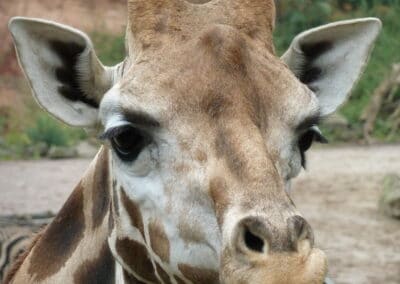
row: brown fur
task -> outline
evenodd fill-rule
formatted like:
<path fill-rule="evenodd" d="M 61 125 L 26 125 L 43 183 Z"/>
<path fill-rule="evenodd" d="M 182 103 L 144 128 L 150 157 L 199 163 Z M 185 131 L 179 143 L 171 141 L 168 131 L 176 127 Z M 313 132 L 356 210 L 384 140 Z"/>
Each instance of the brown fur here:
<path fill-rule="evenodd" d="M 225 180 L 221 177 L 214 177 L 210 182 L 209 189 L 209 193 L 215 205 L 215 210 L 218 222 L 221 224 L 223 223 L 223 213 L 227 211 L 226 210 L 229 205 L 229 201 L 227 195 L 227 185 Z"/>
<path fill-rule="evenodd" d="M 150 238 L 150 243 L 153 250 L 160 258 L 164 263 L 169 263 L 170 255 L 170 245 L 168 237 L 164 229 L 164 227 L 162 223 L 153 220 L 153 221 L 150 222 L 148 226 Z"/>
<path fill-rule="evenodd" d="M 115 280 L 115 261 L 108 246 L 108 242 L 105 242 L 102 247 L 100 251 L 99 256 L 95 259 L 82 263 L 78 270 L 74 274 L 74 283 L 77 284 L 81 283 L 84 284 L 88 283 L 105 284 L 113 284 Z"/>
<path fill-rule="evenodd" d="M 194 283 L 220 284 L 219 283 L 219 275 L 218 271 L 216 271 L 208 269 L 197 268 L 189 265 L 183 264 L 178 264 L 179 269 L 184 276 L 188 279 Z"/>
<path fill-rule="evenodd" d="M 125 283 L 130 284 L 144 284 L 144 282 L 137 280 L 134 276 L 130 274 L 125 270 L 123 271 L 123 275 Z"/>
<path fill-rule="evenodd" d="M 124 206 L 130 218 L 131 224 L 140 231 L 144 239 L 144 231 L 143 218 L 138 205 L 132 200 L 128 197 L 123 188 L 121 188 L 120 192 L 123 206 Z"/>
<path fill-rule="evenodd" d="M 189 220 L 186 216 L 181 216 L 179 220 L 178 228 L 179 230 L 179 237 L 184 241 L 187 243 L 201 243 L 206 241 L 206 237 L 205 232 L 199 229 L 196 229 L 196 225 L 195 227 L 194 224 L 193 220 Z"/>
<path fill-rule="evenodd" d="M 156 269 L 158 274 L 162 280 L 165 284 L 170 284 L 172 283 L 169 276 L 161 266 L 157 263 L 156 265 Z"/>
<path fill-rule="evenodd" d="M 283 180 L 278 169 L 279 153 L 275 131 L 293 124 L 293 108 L 286 107 L 294 101 L 302 102 L 308 93 L 298 91 L 300 83 L 286 66 L 275 56 L 272 41 L 275 9 L 273 0 L 222 0 L 206 2 L 202 0 L 185 1 L 181 0 L 128 0 L 127 48 L 132 60 L 118 86 L 123 107 L 122 115 L 129 120 L 136 120 L 150 128 L 163 128 L 180 142 L 182 157 L 191 157 L 205 173 L 213 172 L 202 189 L 212 199 L 220 227 L 224 227 L 224 215 L 233 205 L 253 214 L 270 214 L 268 221 L 257 227 L 268 226 L 265 230 L 256 230 L 272 248 L 270 255 L 245 251 L 239 256 L 238 250 L 223 248 L 220 271 L 195 267 L 185 263 L 178 264 L 179 271 L 189 280 L 195 283 L 219 283 L 219 275 L 225 283 L 302 283 L 322 280 L 325 265 L 323 257 L 315 258 L 316 253 L 310 256 L 309 242 L 295 243 L 302 229 L 300 223 L 287 224 L 288 215 L 292 216 L 294 208 L 284 190 Z M 33 249 L 28 271 L 40 281 L 56 273 L 74 251 L 84 232 L 86 215 L 93 225 L 90 232 L 101 231 L 110 200 L 108 188 L 110 181 L 106 167 L 109 159 L 100 152 L 92 181 L 93 185 L 78 196 L 74 193 L 56 219 Z M 150 282 L 158 282 L 157 275 L 168 282 L 169 275 L 163 268 L 169 262 L 171 245 L 162 225 L 152 221 L 149 226 L 150 243 L 133 240 L 124 235 L 117 236 L 116 251 L 123 265 L 125 280 L 140 284 L 129 272 L 133 273 Z M 117 188 L 113 181 L 113 216 L 109 216 L 109 223 L 118 223 L 119 200 L 126 211 L 132 226 L 137 227 L 146 242 L 144 223 L 138 204 L 129 198 L 124 188 Z M 157 113 L 154 107 L 157 121 L 131 109 L 134 100 L 141 106 L 151 106 L 155 101 L 166 108 Z M 191 163 L 176 157 L 177 161 L 171 166 L 178 174 L 190 176 L 194 171 Z M 76 270 L 76 278 L 80 281 L 86 280 L 86 271 L 97 270 L 100 259 L 86 261 L 84 270 Z M 149 245 L 165 264 L 161 265 L 151 261 Z M 186 219 L 186 224 L 180 225 L 182 230 L 188 230 Z M 104 246 L 95 248 L 104 254 Z M 48 256 L 50 250 L 54 255 Z"/>
<path fill-rule="evenodd" d="M 108 169 L 108 155 L 104 149 L 98 155 L 98 159 L 96 165 L 96 170 L 93 177 L 93 183 L 92 204 L 96 204 L 92 208 L 92 229 L 94 230 L 102 224 L 103 220 L 107 213 L 109 208 L 110 200 L 109 187 L 110 189 L 110 181 Z"/>
<path fill-rule="evenodd" d="M 230 130 L 221 128 L 218 131 L 216 139 L 215 144 L 216 153 L 217 157 L 222 158 L 225 160 L 228 167 L 235 176 L 243 180 L 243 175 L 246 175 L 247 162 L 244 158 L 245 156 L 241 151 L 239 147 L 239 143 L 236 142 L 234 137 Z"/>
<path fill-rule="evenodd" d="M 45 231 L 46 227 L 44 227 L 40 230 L 33 236 L 30 244 L 23 253 L 21 253 L 8 271 L 4 279 L 4 284 L 8 284 L 11 283 L 15 275 L 18 271 L 23 263 L 38 241 L 42 236 Z"/>
<path fill-rule="evenodd" d="M 180 278 L 181 277 L 176 276 L 174 278 L 178 284 L 185 284 L 187 283 Z"/>
<path fill-rule="evenodd" d="M 157 278 L 155 276 L 155 271 L 153 266 L 150 260 L 147 249 L 144 245 L 139 243 L 136 241 L 126 238 L 118 239 L 116 243 L 116 250 L 119 255 L 127 266 L 142 278 L 152 282 L 157 282 Z"/>
<path fill-rule="evenodd" d="M 85 220 L 83 210 L 83 193 L 84 187 L 80 183 L 51 224 L 49 224 L 45 231 L 32 250 L 28 271 L 30 275 L 34 276 L 35 281 L 41 281 L 58 272 L 59 270 L 74 252 L 83 236 L 84 238 Z"/>

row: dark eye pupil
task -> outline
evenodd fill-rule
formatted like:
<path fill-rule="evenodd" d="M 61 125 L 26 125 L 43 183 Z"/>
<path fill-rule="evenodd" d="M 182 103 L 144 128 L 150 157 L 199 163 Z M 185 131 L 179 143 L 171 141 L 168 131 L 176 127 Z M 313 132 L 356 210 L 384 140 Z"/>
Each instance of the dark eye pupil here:
<path fill-rule="evenodd" d="M 141 131 L 131 127 L 127 128 L 113 138 L 112 139 L 112 145 L 115 150 L 117 154 L 122 160 L 127 161 L 131 161 L 135 160 L 140 153 L 143 148 L 148 144 L 148 141 Z"/>
<path fill-rule="evenodd" d="M 315 136 L 315 132 L 310 130 L 311 131 L 308 131 L 304 134 L 303 135 L 299 140 L 298 144 L 300 151 L 304 153 L 305 152 L 311 147 L 313 141 Z"/>

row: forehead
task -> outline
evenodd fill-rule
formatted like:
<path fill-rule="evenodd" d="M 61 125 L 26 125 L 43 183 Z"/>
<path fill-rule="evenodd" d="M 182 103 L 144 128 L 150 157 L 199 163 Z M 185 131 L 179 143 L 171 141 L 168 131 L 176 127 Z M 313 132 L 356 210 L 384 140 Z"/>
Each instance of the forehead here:
<path fill-rule="evenodd" d="M 315 95 L 294 76 L 281 60 L 262 46 L 254 44 L 250 39 L 231 28 L 223 26 L 216 26 L 206 29 L 185 42 L 170 42 L 155 52 L 145 53 L 137 58 L 118 86 L 118 90 L 113 95 L 118 97 L 113 101 L 123 108 L 148 113 L 162 122 L 176 118 L 191 117 L 201 114 L 205 114 L 214 118 L 229 119 L 232 115 L 260 126 L 269 124 L 275 120 L 294 125 L 300 120 L 307 116 L 315 114 L 318 110 Z"/>

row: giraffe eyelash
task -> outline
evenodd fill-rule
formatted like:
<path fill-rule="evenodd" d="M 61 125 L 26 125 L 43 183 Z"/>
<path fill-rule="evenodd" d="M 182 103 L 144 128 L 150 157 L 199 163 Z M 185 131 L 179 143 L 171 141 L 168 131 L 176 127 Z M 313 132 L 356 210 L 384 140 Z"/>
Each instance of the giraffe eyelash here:
<path fill-rule="evenodd" d="M 97 137 L 101 140 L 108 140 L 113 138 L 117 136 L 127 130 L 134 127 L 129 124 L 125 125 L 119 126 L 117 126 L 109 129 Z"/>

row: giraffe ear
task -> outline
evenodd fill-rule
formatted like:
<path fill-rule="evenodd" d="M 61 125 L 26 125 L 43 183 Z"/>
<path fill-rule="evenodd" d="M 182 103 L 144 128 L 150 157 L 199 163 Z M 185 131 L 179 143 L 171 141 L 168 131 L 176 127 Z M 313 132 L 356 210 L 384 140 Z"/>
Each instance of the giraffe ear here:
<path fill-rule="evenodd" d="M 29 82 L 35 98 L 42 107 L 59 119 L 70 125 L 88 127 L 97 123 L 98 110 L 99 104 L 104 94 L 113 85 L 113 68 L 104 67 L 98 59 L 95 53 L 91 42 L 87 35 L 73 28 L 47 21 L 35 19 L 16 17 L 9 22 L 9 29 L 13 37 L 19 62 Z"/>
<path fill-rule="evenodd" d="M 320 103 L 321 115 L 327 115 L 335 111 L 347 98 L 352 88 L 358 80 L 364 69 L 367 63 L 375 41 L 381 29 L 381 23 L 379 19 L 373 18 L 365 18 L 361 19 L 337 22 L 306 31 L 296 36 L 287 52 L 282 57 L 282 59 L 300 80 L 310 88 L 317 96 Z"/>

